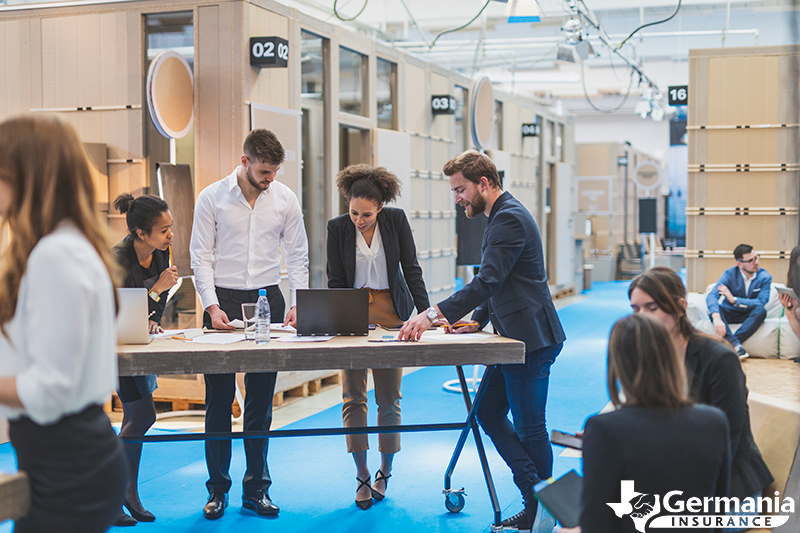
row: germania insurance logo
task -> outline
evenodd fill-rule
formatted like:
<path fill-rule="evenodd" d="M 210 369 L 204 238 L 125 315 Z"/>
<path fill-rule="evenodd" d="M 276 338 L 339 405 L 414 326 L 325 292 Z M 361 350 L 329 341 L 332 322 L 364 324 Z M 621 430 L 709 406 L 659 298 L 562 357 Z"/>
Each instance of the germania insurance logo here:
<path fill-rule="evenodd" d="M 791 513 L 795 511 L 795 500 L 787 496 L 781 500 L 776 490 L 773 497 L 748 498 L 726 497 L 682 498 L 682 491 L 672 491 L 662 496 L 657 494 L 644 494 L 635 491 L 633 481 L 621 480 L 621 502 L 607 503 L 619 518 L 629 516 L 638 532 L 646 533 L 649 529 L 672 528 L 681 528 L 685 529 L 719 527 L 754 528 L 774 528 L 787 522 Z"/>

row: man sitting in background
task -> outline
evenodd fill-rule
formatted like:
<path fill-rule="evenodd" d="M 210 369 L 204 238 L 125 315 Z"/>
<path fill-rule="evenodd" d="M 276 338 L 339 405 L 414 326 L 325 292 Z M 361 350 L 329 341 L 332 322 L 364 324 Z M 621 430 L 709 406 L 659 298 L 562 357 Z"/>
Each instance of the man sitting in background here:
<path fill-rule="evenodd" d="M 769 298 L 772 277 L 766 270 L 759 268 L 759 258 L 750 245 L 740 243 L 733 252 L 737 265 L 725 271 L 707 297 L 707 306 L 717 334 L 730 342 L 741 359 L 749 356 L 741 344 L 754 334 L 766 318 L 765 306 Z M 742 324 L 735 334 L 731 332 L 730 323 Z"/>

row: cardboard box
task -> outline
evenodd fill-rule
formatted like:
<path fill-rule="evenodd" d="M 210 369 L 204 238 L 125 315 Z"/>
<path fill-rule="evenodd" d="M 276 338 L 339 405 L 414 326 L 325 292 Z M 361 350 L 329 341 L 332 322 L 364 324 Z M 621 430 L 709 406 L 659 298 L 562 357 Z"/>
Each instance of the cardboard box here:
<path fill-rule="evenodd" d="M 687 249 L 711 251 L 716 250 L 732 250 L 741 243 L 751 244 L 755 249 L 777 252 L 782 251 L 790 252 L 798 242 L 798 217 L 794 215 L 777 216 L 773 215 L 697 215 L 687 214 Z"/>
<path fill-rule="evenodd" d="M 689 172 L 687 207 L 800 207 L 800 172 L 793 171 L 789 172 Z"/>

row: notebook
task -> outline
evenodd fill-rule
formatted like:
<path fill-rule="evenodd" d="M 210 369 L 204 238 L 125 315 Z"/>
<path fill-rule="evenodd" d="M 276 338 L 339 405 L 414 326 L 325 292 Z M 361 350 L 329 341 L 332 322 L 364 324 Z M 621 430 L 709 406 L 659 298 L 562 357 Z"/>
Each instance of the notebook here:
<path fill-rule="evenodd" d="M 369 332 L 368 322 L 369 314 L 369 289 L 298 289 L 296 294 L 297 300 L 297 336 L 329 335 L 346 336 L 366 336 Z"/>
<path fill-rule="evenodd" d="M 146 288 L 118 288 L 117 293 L 119 308 L 117 319 L 117 344 L 124 345 L 147 344 L 152 341 L 153 337 L 149 332 L 147 292 Z"/>
<path fill-rule="evenodd" d="M 582 479 L 575 470 L 571 470 L 555 481 L 544 480 L 533 487 L 534 493 L 536 497 L 562 526 L 571 528 L 580 525 Z"/>

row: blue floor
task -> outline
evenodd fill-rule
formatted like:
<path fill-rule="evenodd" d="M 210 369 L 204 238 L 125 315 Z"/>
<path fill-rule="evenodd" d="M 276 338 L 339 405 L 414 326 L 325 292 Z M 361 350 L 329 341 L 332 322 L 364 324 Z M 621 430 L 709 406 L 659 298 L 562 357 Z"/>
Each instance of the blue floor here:
<path fill-rule="evenodd" d="M 444 509 L 443 476 L 457 439 L 457 431 L 403 435 L 403 450 L 397 455 L 387 497 L 365 512 L 354 506 L 355 471 L 342 436 L 274 439 L 270 440 L 269 463 L 274 484 L 269 493 L 282 510 L 278 519 L 261 518 L 239 506 L 244 460 L 241 441 L 235 442 L 231 471 L 234 481 L 230 494 L 231 504 L 223 518 L 213 522 L 203 519 L 201 511 L 207 497 L 204 483 L 207 477 L 202 443 L 150 443 L 144 449 L 140 477 L 140 496 L 146 507 L 158 517 L 155 523 L 138 525 L 133 531 L 159 533 L 164 531 L 225 532 L 260 530 L 287 531 L 323 531 L 330 533 L 379 530 L 386 533 L 415 531 L 462 532 L 488 532 L 492 517 L 491 505 L 473 443 L 470 438 L 453 476 L 452 487 L 465 487 L 467 495 L 464 511 L 454 515 Z M 552 368 L 547 412 L 548 428 L 573 432 L 581 429 L 585 419 L 603 408 L 608 402 L 605 380 L 605 356 L 608 333 L 615 320 L 629 312 L 626 282 L 595 283 L 586 298 L 559 311 L 568 338 L 563 351 Z M 464 404 L 460 395 L 442 391 L 442 383 L 456 377 L 453 367 L 430 367 L 408 375 L 403 381 L 403 422 L 412 424 L 464 420 Z M 521 510 L 521 497 L 513 484 L 509 471 L 484 434 L 491 469 L 504 516 Z M 293 424 L 289 428 L 341 426 L 341 407 L 335 407 Z M 564 449 L 554 445 L 556 478 L 571 469 L 580 470 L 580 459 L 558 456 Z M 0 445 L 0 472 L 17 469 L 11 444 Z M 369 460 L 373 472 L 379 467 L 376 436 L 370 436 L 373 453 Z M 10 522 L 0 524 L 0 533 L 13 531 Z M 370 424 L 374 424 L 374 402 L 370 399 Z"/>

